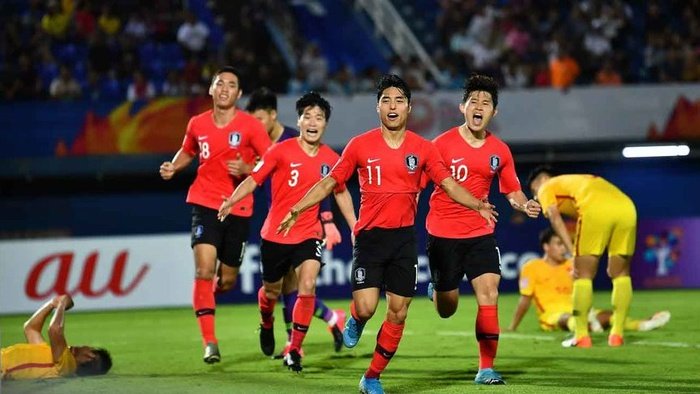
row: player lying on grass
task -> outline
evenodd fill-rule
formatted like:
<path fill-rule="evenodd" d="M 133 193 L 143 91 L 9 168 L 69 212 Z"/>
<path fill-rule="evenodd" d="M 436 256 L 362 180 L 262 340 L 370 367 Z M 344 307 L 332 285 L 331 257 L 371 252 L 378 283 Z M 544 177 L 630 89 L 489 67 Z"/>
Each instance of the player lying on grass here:
<path fill-rule="evenodd" d="M 566 255 L 566 248 L 562 240 L 550 227 L 540 233 L 540 243 L 544 253 L 542 259 L 535 259 L 526 263 L 521 270 L 519 284 L 521 296 L 512 321 L 508 328 L 511 332 L 516 330 L 529 308 L 534 299 L 541 328 L 546 331 L 551 331 L 559 329 L 574 332 L 574 323 L 572 299 L 573 285 L 573 263 Z M 633 331 L 648 331 L 664 326 L 670 319 L 670 314 L 667 310 L 655 313 L 651 318 L 644 320 L 633 319 L 628 317 L 625 322 L 625 329 Z M 593 332 L 601 332 L 610 328 L 612 310 L 597 310 L 592 308 L 588 315 L 589 326 Z"/>
<path fill-rule="evenodd" d="M 104 349 L 85 346 L 68 346 L 64 333 L 64 313 L 75 305 L 69 295 L 62 295 L 56 297 L 39 308 L 24 324 L 24 330 L 26 342 L 0 349 L 0 377 L 4 380 L 37 379 L 77 376 L 99 375 L 107 373 L 112 365 L 110 354 Z M 54 311 L 48 330 L 49 345 L 42 336 L 42 330 L 47 317 Z"/>

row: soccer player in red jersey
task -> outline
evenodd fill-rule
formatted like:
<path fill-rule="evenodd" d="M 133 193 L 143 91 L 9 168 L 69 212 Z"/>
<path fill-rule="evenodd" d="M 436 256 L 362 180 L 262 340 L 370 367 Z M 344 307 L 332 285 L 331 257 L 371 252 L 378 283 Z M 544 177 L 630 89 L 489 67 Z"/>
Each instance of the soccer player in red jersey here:
<path fill-rule="evenodd" d="M 353 299 L 350 310 L 352 316 L 347 320 L 343 336 L 346 347 L 354 347 L 359 340 L 365 324 L 374 314 L 378 304 L 381 288 L 385 288 L 388 308 L 385 319 L 377 336 L 377 342 L 371 363 L 360 381 L 360 392 L 384 393 L 379 378 L 397 350 L 403 331 L 409 305 L 415 293 L 416 283 L 417 255 L 414 225 L 421 174 L 425 173 L 459 203 L 476 211 L 486 221 L 492 222 L 496 220 L 493 206 L 476 198 L 457 184 L 451 176 L 435 147 L 428 141 L 406 128 L 410 107 L 411 93 L 405 82 L 396 75 L 386 75 L 379 80 L 377 91 L 377 110 L 382 126 L 355 137 L 350 141 L 330 174 L 314 186 L 300 201 L 293 205 L 277 230 L 286 234 L 304 212 L 326 196 L 339 184 L 344 184 L 357 170 L 359 178 L 361 201 L 359 219 L 354 227 L 355 239 L 352 273 Z"/>
<path fill-rule="evenodd" d="M 274 92 L 264 86 L 252 92 L 245 109 L 263 123 L 273 144 L 279 142 L 298 137 L 299 133 L 296 129 L 282 124 L 278 119 L 277 106 L 277 98 Z M 287 333 L 287 344 L 280 354 L 274 356 L 282 359 L 286 354 L 291 344 L 291 339 L 293 320 L 292 312 L 298 295 L 298 287 L 296 274 L 294 270 L 290 269 L 283 281 L 281 296 L 283 314 Z M 345 313 L 342 309 L 334 310 L 329 307 L 317 296 L 314 311 L 314 316 L 325 321 L 333 338 L 335 352 L 339 351 L 342 347 L 342 331 L 345 321 Z M 321 201 L 320 206 L 320 216 L 323 227 L 323 240 L 328 250 L 332 250 L 333 246 L 341 242 L 342 238 L 333 220 L 330 197 Z M 265 349 L 264 354 L 271 355 L 275 348 L 274 333 L 272 328 L 261 327 L 259 331 L 261 349 Z M 270 179 L 263 184 L 263 188 L 268 199 L 268 205 L 272 200 Z"/>
<path fill-rule="evenodd" d="M 459 298 L 459 284 L 465 274 L 471 282 L 478 305 L 475 331 L 479 347 L 479 370 L 475 379 L 476 384 L 505 384 L 504 379 L 492 369 L 498 344 L 499 330 L 497 303 L 500 274 L 500 254 L 493 234 L 494 230 L 480 215 L 454 202 L 443 188 L 436 187 L 430 198 L 430 209 L 426 219 L 428 238 L 427 250 L 432 278 L 428 291 L 439 315 L 443 318 L 451 317 L 456 311 Z M 453 179 L 479 199 L 487 200 L 491 182 L 498 174 L 500 190 L 509 201 L 512 207 L 533 218 L 539 215 L 541 208 L 536 201 L 528 199 L 522 191 L 515 169 L 513 158 L 507 144 L 485 129 L 497 112 L 498 96 L 498 84 L 491 77 L 475 74 L 470 77 L 465 86 L 462 102 L 459 107 L 465 118 L 465 123 L 444 132 L 433 141 L 441 157 L 450 167 Z"/>
<path fill-rule="evenodd" d="M 261 157 L 270 145 L 270 139 L 260 122 L 252 116 L 236 108 L 236 102 L 241 96 L 239 73 L 234 67 L 226 66 L 215 73 L 209 90 L 213 103 L 213 108 L 190 119 L 182 145 L 171 161 L 164 162 L 160 167 L 160 176 L 167 181 L 178 172 L 185 168 L 198 156 L 199 164 L 196 177 L 189 190 L 186 201 L 193 206 L 191 243 L 195 262 L 195 275 L 193 295 L 193 305 L 205 346 L 204 361 L 208 363 L 220 362 L 220 356 L 215 331 L 215 301 L 214 294 L 215 284 L 219 291 L 227 291 L 233 287 L 237 278 L 249 232 L 249 223 L 253 207 L 252 195 L 231 208 L 231 215 L 224 223 L 217 220 L 217 212 L 221 204 L 221 196 L 229 195 L 251 169 L 256 157 Z M 218 273 L 218 284 L 213 280 Z"/>
<path fill-rule="evenodd" d="M 256 166 L 251 175 L 238 186 L 230 197 L 222 204 L 218 214 L 220 220 L 224 221 L 233 205 L 250 194 L 270 176 L 272 181 L 272 205 L 261 230 L 261 251 L 263 286 L 258 293 L 258 300 L 262 321 L 260 326 L 272 332 L 274 306 L 282 288 L 282 280 L 292 267 L 298 278 L 298 296 L 293 308 L 293 325 L 290 348 L 284 359 L 284 365 L 296 372 L 302 371 L 300 350 L 314 312 L 316 279 L 321 268 L 322 236 L 322 227 L 318 217 L 318 204 L 299 217 L 299 230 L 294 235 L 287 237 L 277 233 L 275 225 L 281 221 L 294 202 L 298 201 L 317 181 L 329 173 L 338 156 L 332 149 L 321 143 L 331 112 L 330 104 L 316 92 L 304 94 L 296 103 L 300 136 L 273 145 Z M 333 190 L 340 209 L 350 226 L 354 225 L 356 220 L 351 196 L 342 183 Z M 271 349 L 262 349 L 265 354 L 272 354 L 275 346 Z"/>

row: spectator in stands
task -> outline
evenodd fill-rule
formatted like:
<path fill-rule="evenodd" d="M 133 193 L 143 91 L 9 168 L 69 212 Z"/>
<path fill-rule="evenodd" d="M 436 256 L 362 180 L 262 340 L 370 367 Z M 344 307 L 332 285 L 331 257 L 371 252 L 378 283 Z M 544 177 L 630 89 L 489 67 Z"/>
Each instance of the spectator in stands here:
<path fill-rule="evenodd" d="M 102 31 L 106 34 L 108 38 L 113 39 L 119 33 L 121 26 L 121 21 L 118 16 L 113 13 L 112 8 L 108 3 L 102 6 L 102 11 L 98 20 L 98 25 Z"/>
<path fill-rule="evenodd" d="M 140 42 L 144 41 L 149 33 L 148 27 L 141 11 L 135 11 L 137 12 L 132 12 L 125 26 L 124 31 L 125 35 L 130 38 L 136 42 Z"/>
<path fill-rule="evenodd" d="M 598 85 L 617 86 L 622 84 L 622 79 L 619 73 L 615 69 L 612 61 L 608 59 L 604 62 L 602 67 L 597 73 L 595 79 L 595 83 Z"/>
<path fill-rule="evenodd" d="M 516 89 L 528 87 L 530 84 L 530 79 L 526 64 L 518 62 L 517 56 L 513 53 L 511 53 L 501 68 L 501 70 L 504 82 L 506 88 L 512 89 Z"/>
<path fill-rule="evenodd" d="M 577 61 L 571 56 L 566 48 L 561 48 L 558 54 L 551 60 L 549 65 L 551 78 L 551 85 L 556 88 L 566 93 L 573 84 L 580 73 L 580 67 Z"/>
<path fill-rule="evenodd" d="M 27 54 L 21 54 L 18 60 L 19 63 L 17 68 L 9 71 L 6 78 L 5 91 L 5 98 L 9 100 L 15 99 L 22 100 L 34 99 L 40 97 L 41 87 L 41 82 L 37 73 L 32 66 L 31 60 Z"/>
<path fill-rule="evenodd" d="M 77 80 L 73 76 L 71 70 L 65 65 L 61 65 L 59 76 L 54 79 L 51 83 L 49 91 L 52 98 L 59 99 L 75 99 L 81 97 L 81 88 Z"/>
<path fill-rule="evenodd" d="M 51 37 L 55 39 L 63 40 L 65 39 L 69 29 L 72 15 L 65 10 L 63 10 L 57 0 L 50 0 L 47 5 L 47 13 L 41 18 L 41 26 L 44 32 L 45 32 Z"/>
<path fill-rule="evenodd" d="M 77 2 L 74 16 L 75 32 L 79 38 L 86 40 L 95 32 L 97 23 L 87 0 Z"/>
<path fill-rule="evenodd" d="M 310 89 L 314 90 L 325 91 L 328 75 L 328 63 L 326 58 L 322 56 L 320 49 L 315 43 L 311 43 L 306 48 L 300 60 L 300 65 L 307 77 L 307 81 Z"/>
<path fill-rule="evenodd" d="M 163 85 L 162 92 L 162 96 L 171 96 L 175 97 L 180 96 L 185 96 L 187 93 L 187 88 L 180 75 L 177 70 L 170 70 L 165 81 Z"/>
<path fill-rule="evenodd" d="M 132 101 L 147 100 L 152 98 L 156 96 L 156 91 L 154 86 L 152 82 L 146 79 L 145 75 L 140 70 L 136 70 L 133 74 L 133 80 L 129 85 L 127 89 L 127 100 Z"/>
<path fill-rule="evenodd" d="M 198 20 L 194 14 L 186 11 L 184 23 L 178 28 L 177 36 L 177 40 L 186 52 L 186 54 L 193 55 L 201 59 L 203 58 L 206 50 L 207 42 L 210 32 L 208 27 L 202 22 Z"/>
<path fill-rule="evenodd" d="M 287 87 L 287 94 L 292 95 L 299 95 L 304 93 L 310 90 L 309 86 L 307 82 L 306 75 L 301 67 L 298 67 L 293 76 L 288 80 Z"/>

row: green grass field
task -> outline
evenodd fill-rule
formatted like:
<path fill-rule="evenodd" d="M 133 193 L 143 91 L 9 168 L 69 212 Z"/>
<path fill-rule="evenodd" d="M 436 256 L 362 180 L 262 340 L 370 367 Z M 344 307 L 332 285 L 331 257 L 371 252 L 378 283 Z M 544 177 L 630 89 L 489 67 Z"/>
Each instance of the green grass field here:
<path fill-rule="evenodd" d="M 474 332 L 475 304 L 471 296 L 463 297 L 460 309 L 451 319 L 442 320 L 435 313 L 430 302 L 423 296 L 416 298 L 411 307 L 404 336 L 399 350 L 381 378 L 387 393 L 460 393 L 472 391 L 531 393 L 605 392 L 612 391 L 622 393 L 677 392 L 700 393 L 700 302 L 700 291 L 679 290 L 675 291 L 635 292 L 631 316 L 645 317 L 658 310 L 669 309 L 673 317 L 667 326 L 652 332 L 628 332 L 623 348 L 608 348 L 605 334 L 594 335 L 593 349 L 565 349 L 558 345 L 564 333 L 544 333 L 538 330 L 534 310 L 530 311 L 517 333 L 502 333 L 496 366 L 507 381 L 507 386 L 482 387 L 473 385 L 478 356 Z M 280 360 L 271 360 L 260 353 L 256 331 L 258 316 L 255 305 L 224 306 L 217 309 L 217 332 L 222 353 L 222 362 L 212 366 L 203 363 L 198 329 L 191 309 L 143 310 L 90 313 L 70 312 L 65 323 L 69 344 L 89 344 L 109 348 L 115 365 L 107 376 L 34 382 L 2 382 L 2 393 L 284 393 L 320 393 L 357 392 L 357 382 L 369 363 L 375 343 L 376 332 L 383 318 L 383 303 L 357 347 L 333 353 L 332 338 L 322 321 L 314 319 L 305 343 L 304 372 L 298 375 L 283 368 Z M 0 330 L 3 347 L 23 340 L 21 325 L 28 316 L 0 316 Z M 507 326 L 517 301 L 517 295 L 502 295 L 500 306 L 500 326 Z M 278 308 L 276 324 L 278 347 L 284 340 L 281 312 Z M 597 292 L 595 306 L 604 308 L 609 302 L 609 293 Z M 328 301 L 330 306 L 346 308 L 347 300 Z"/>

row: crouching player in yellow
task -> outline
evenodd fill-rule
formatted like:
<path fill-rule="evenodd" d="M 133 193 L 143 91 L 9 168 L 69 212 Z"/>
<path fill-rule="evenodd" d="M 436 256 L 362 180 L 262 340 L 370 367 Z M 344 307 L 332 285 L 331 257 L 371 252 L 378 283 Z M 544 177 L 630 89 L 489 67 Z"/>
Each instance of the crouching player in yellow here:
<path fill-rule="evenodd" d="M 540 233 L 540 244 L 544 253 L 542 258 L 530 260 L 522 268 L 520 275 L 519 284 L 521 297 L 508 329 L 512 332 L 516 330 L 534 300 L 540 326 L 544 331 L 551 331 L 559 329 L 566 331 L 574 331 L 574 323 L 572 298 L 573 286 L 573 263 L 566 255 L 566 248 L 562 240 L 550 227 Z M 670 312 L 662 311 L 654 314 L 651 318 L 644 320 L 637 320 L 628 317 L 624 323 L 625 330 L 636 331 L 649 331 L 665 325 L 670 320 Z M 594 332 L 602 332 L 610 327 L 613 312 L 609 310 L 597 310 L 592 307 L 587 317 L 590 329 Z M 572 340 L 563 341 L 563 346 L 572 346 Z"/>

